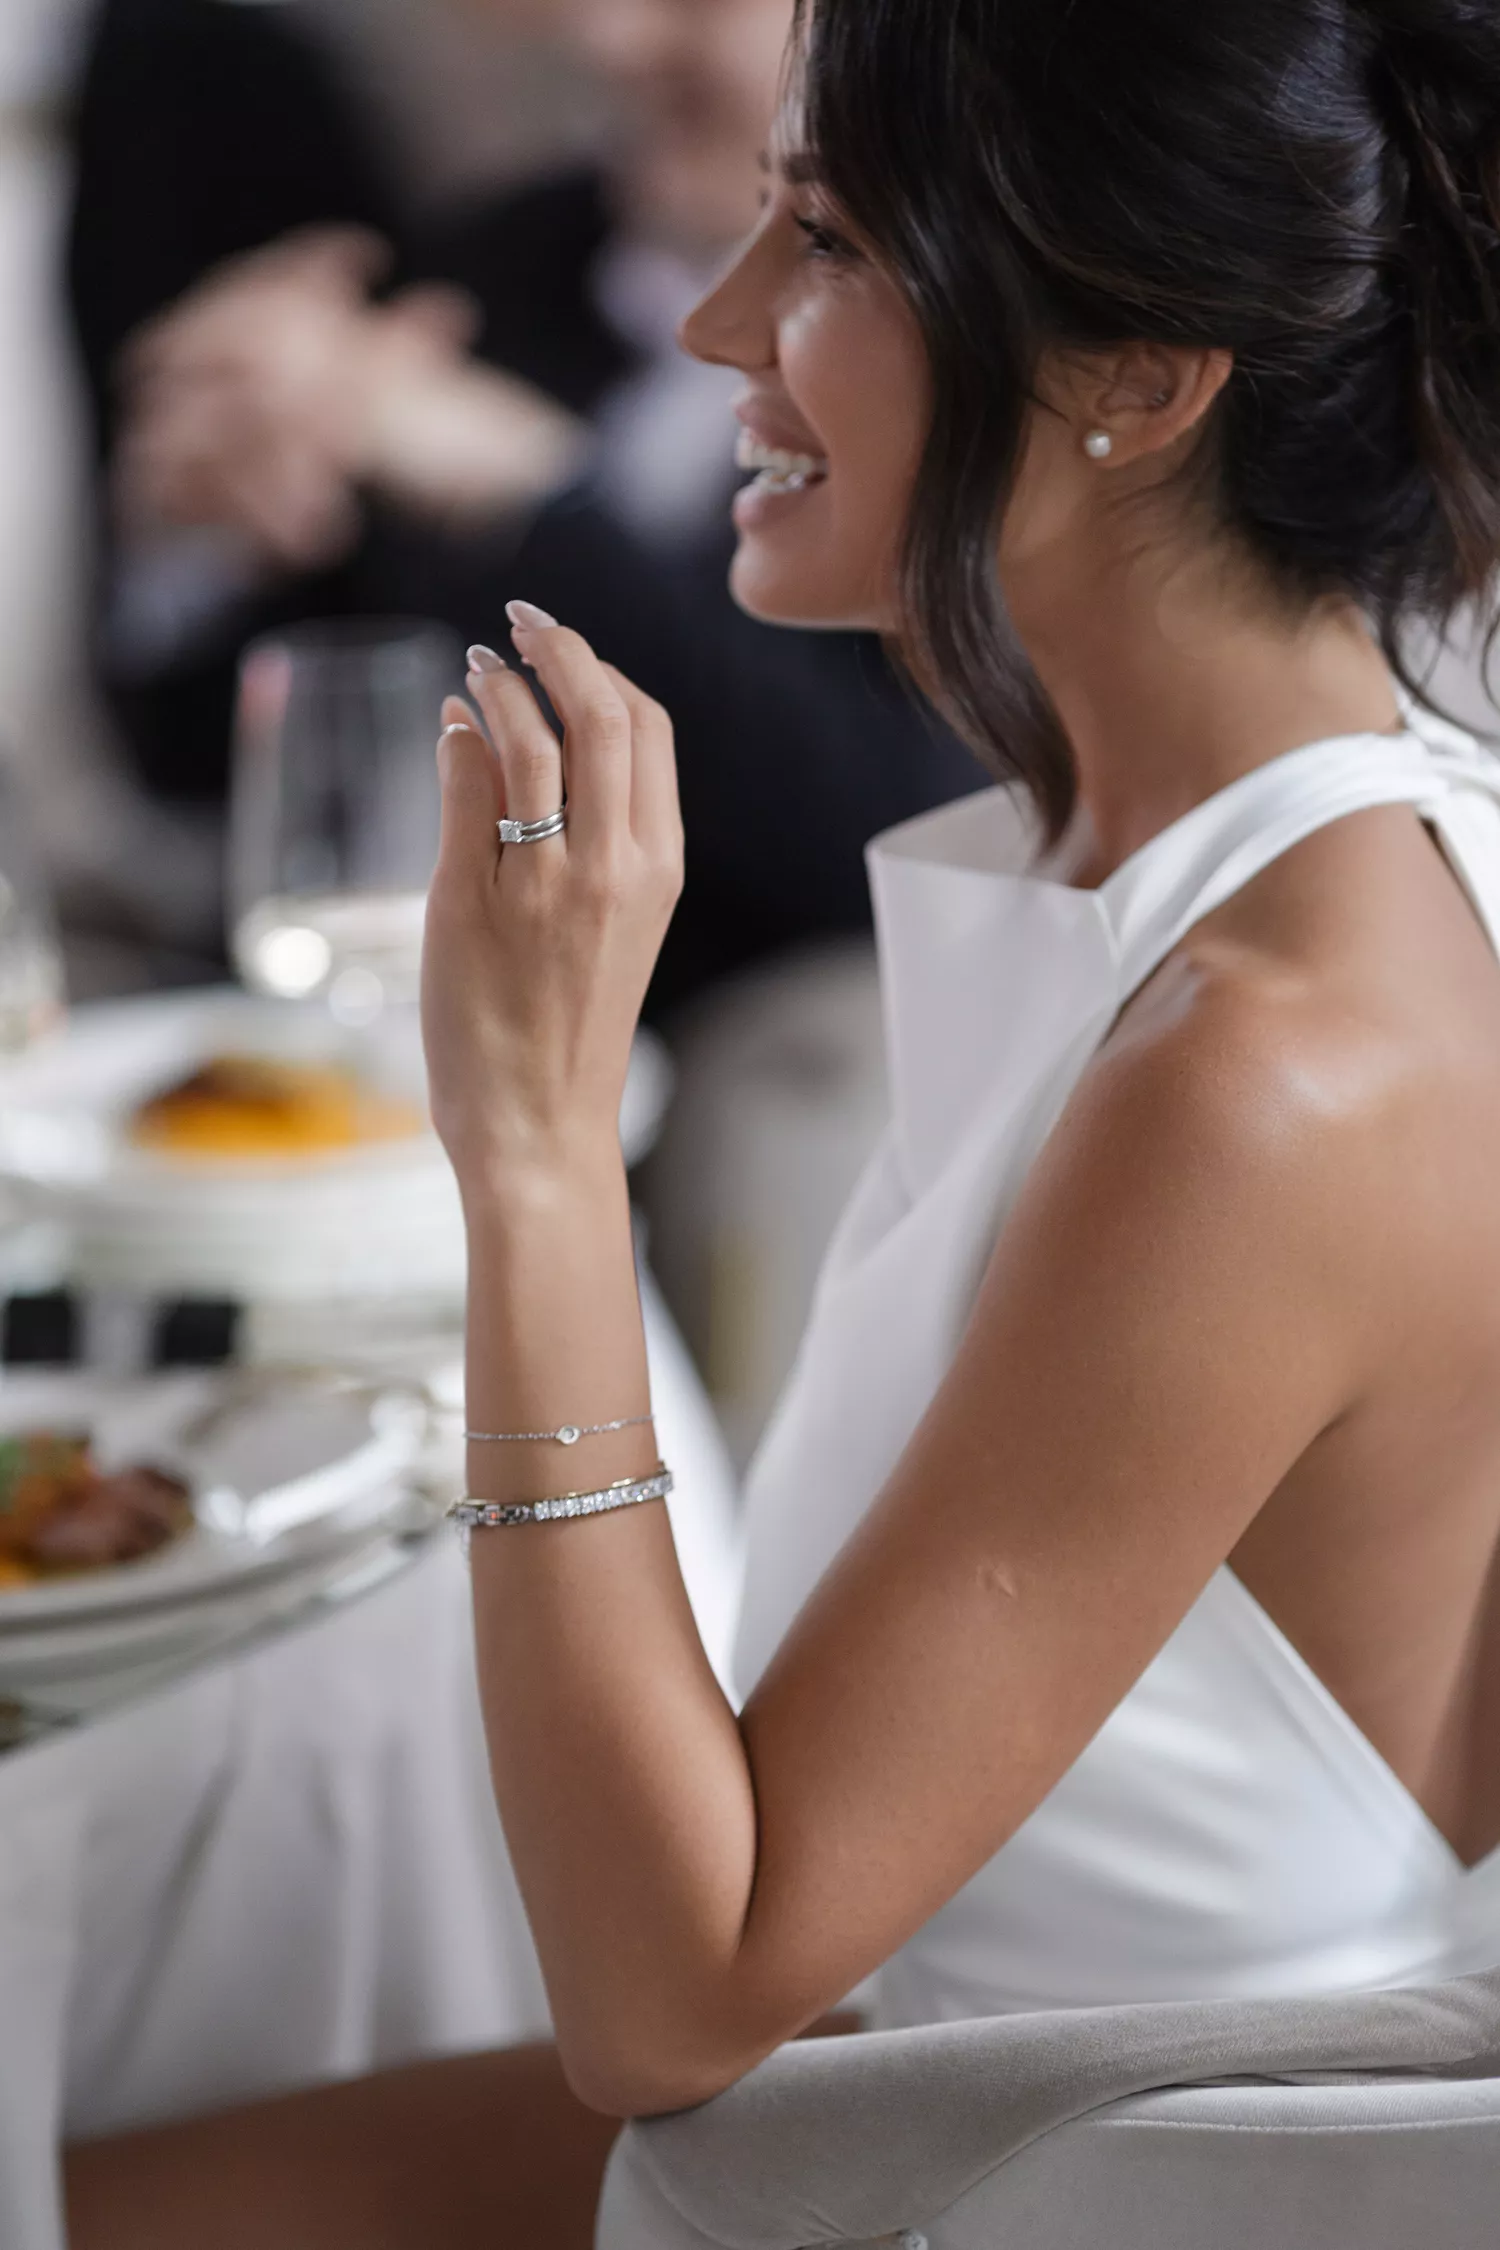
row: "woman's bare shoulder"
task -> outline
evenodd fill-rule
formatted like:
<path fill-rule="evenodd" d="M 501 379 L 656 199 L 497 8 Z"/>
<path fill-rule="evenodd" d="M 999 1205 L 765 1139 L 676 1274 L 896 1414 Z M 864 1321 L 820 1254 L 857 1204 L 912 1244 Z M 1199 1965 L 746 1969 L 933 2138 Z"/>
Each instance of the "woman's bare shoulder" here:
<path fill-rule="evenodd" d="M 1468 899 L 1410 816 L 1381 813 L 1310 840 L 1194 931 L 1127 1007 L 1079 1085 L 1034 1181 L 1055 1212 L 1057 1192 L 1101 1211 L 1107 1204 L 1191 1248 L 1195 1206 L 1210 1234 L 1248 1228 L 1266 1265 L 1343 1275 L 1352 1301 L 1399 1280 L 1415 1261 L 1452 1255 L 1452 1229 L 1486 1225 L 1500 1128 L 1500 963 Z M 1417 1206 L 1409 1184 L 1437 1173 L 1443 1183 Z"/>
<path fill-rule="evenodd" d="M 1143 1109 L 1150 1124 L 1180 1107 L 1186 1128 L 1228 1134 L 1232 1148 L 1246 1153 L 1265 1132 L 1296 1155 L 1401 1128 L 1414 1114 L 1456 1097 L 1500 1100 L 1500 962 L 1469 900 L 1425 833 L 1404 809 L 1378 808 L 1309 838 L 1193 931 L 1125 1010 L 1099 1057 L 1092 1079 L 1098 1096 Z"/>

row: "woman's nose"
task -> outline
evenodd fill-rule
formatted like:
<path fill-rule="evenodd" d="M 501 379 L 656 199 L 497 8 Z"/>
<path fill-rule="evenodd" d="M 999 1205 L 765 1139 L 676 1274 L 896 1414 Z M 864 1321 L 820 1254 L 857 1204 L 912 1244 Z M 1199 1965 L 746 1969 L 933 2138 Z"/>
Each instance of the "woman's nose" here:
<path fill-rule="evenodd" d="M 691 312 L 678 330 L 682 349 L 701 361 L 759 373 L 776 361 L 776 337 L 771 277 L 760 240 L 751 242 L 728 271 Z"/>

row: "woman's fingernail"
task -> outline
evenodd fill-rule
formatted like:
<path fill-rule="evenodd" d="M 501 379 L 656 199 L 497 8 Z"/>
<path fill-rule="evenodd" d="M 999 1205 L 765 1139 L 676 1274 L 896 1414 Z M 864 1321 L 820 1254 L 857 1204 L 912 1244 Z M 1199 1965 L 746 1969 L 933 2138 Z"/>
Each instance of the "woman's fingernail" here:
<path fill-rule="evenodd" d="M 455 735 L 469 733 L 471 730 L 467 724 L 462 722 L 453 722 L 443 728 L 440 740 L 444 740 Z"/>
<path fill-rule="evenodd" d="M 506 604 L 506 613 L 513 627 L 532 630 L 555 628 L 559 621 L 543 609 L 526 601 L 514 600 Z"/>
<path fill-rule="evenodd" d="M 495 674 L 507 671 L 509 667 L 504 659 L 494 650 L 483 644 L 475 644 L 467 650 L 467 662 L 471 673 L 483 674 Z"/>

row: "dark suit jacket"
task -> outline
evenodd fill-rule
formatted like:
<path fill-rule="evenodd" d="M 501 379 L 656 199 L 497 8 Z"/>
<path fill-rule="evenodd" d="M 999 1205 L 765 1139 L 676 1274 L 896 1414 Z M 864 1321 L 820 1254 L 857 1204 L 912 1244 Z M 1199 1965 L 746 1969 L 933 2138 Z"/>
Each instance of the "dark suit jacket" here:
<path fill-rule="evenodd" d="M 167 678 L 116 689 L 116 703 L 143 778 L 164 795 L 216 798 L 224 788 L 233 661 L 248 634 L 293 616 L 402 611 L 445 618 L 468 640 L 502 638 L 504 599 L 518 593 L 561 614 L 669 708 L 677 724 L 689 857 L 687 890 L 652 999 L 658 1011 L 718 975 L 787 945 L 864 928 L 869 920 L 862 847 L 879 829 L 979 784 L 976 764 L 895 679 L 872 638 L 772 631 L 741 614 L 726 591 L 732 534 L 725 528 L 668 556 L 645 545 L 580 487 L 530 520 L 463 539 L 372 505 L 365 540 L 345 569 L 292 585 L 227 623 L 220 640 Z M 589 280 L 611 225 L 603 185 L 594 174 L 557 179 L 426 223 L 403 220 L 336 75 L 287 10 L 225 6 L 221 0 L 105 0 L 78 110 L 78 179 L 69 262 L 72 301 L 106 463 L 112 438 L 110 366 L 129 331 L 224 256 L 301 224 L 346 217 L 381 225 L 398 241 L 402 273 L 461 281 L 484 308 L 480 352 L 587 416 L 632 365 L 632 353 L 595 310 Z"/>

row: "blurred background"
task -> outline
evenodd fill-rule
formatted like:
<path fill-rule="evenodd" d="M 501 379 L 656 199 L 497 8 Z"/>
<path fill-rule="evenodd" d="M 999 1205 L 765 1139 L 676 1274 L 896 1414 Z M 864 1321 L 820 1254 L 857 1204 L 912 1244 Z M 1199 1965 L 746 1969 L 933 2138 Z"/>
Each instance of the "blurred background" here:
<path fill-rule="evenodd" d="M 737 615 L 726 594 L 736 378 L 681 357 L 674 328 L 755 216 L 757 156 L 774 103 L 790 0 L 9 0 L 0 27 L 0 763 L 9 846 L 56 937 L 58 994 L 78 1006 L 241 979 L 262 994 L 329 1005 L 344 1023 L 405 1005 L 430 826 L 430 718 L 470 639 L 500 640 L 505 599 L 520 593 L 574 622 L 674 711 L 691 848 L 687 892 L 647 1010 L 677 1093 L 637 1183 L 656 1268 L 743 1462 L 790 1363 L 825 1238 L 879 1128 L 884 1098 L 862 853 L 870 835 L 979 782 L 972 764 L 859 637 L 776 635 Z M 48 972 L 31 961 L 26 1022 L 50 1021 Z"/>

